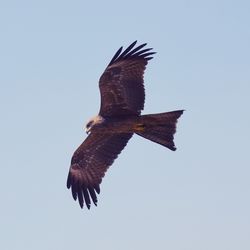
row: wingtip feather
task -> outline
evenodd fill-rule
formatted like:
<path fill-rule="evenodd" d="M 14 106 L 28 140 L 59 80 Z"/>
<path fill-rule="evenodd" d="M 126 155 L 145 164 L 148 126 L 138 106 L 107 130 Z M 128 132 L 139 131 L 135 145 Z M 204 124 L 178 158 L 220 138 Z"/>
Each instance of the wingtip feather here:
<path fill-rule="evenodd" d="M 97 193 L 100 194 L 100 186 L 99 185 L 95 185 L 94 188 Z"/>
<path fill-rule="evenodd" d="M 66 185 L 69 190 L 71 186 L 71 176 L 69 172 Z"/>
<path fill-rule="evenodd" d="M 144 53 L 153 49 L 151 48 L 140 50 L 148 44 L 146 43 L 142 44 L 134 48 L 134 47 L 137 42 L 137 40 L 132 43 L 122 52 L 123 47 L 120 48 L 115 54 L 108 65 L 109 66 L 116 62 L 121 60 L 137 58 L 148 60 L 152 59 L 152 57 L 147 58 L 147 56 L 155 54 L 155 52 Z"/>
<path fill-rule="evenodd" d="M 72 185 L 71 189 L 72 195 L 74 200 L 77 200 L 77 192 L 74 185 Z"/>
<path fill-rule="evenodd" d="M 84 203 L 83 196 L 81 188 L 79 188 L 78 191 L 77 195 L 78 193 L 78 201 L 81 208 L 83 208 Z"/>

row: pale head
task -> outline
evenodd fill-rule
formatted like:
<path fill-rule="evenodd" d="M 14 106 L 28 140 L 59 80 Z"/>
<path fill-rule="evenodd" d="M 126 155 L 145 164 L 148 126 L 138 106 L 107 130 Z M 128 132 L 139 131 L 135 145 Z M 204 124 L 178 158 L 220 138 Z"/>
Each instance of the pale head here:
<path fill-rule="evenodd" d="M 85 130 L 86 133 L 89 134 L 93 128 L 103 123 L 104 119 L 102 116 L 98 115 L 94 117 L 89 120 L 86 125 Z"/>

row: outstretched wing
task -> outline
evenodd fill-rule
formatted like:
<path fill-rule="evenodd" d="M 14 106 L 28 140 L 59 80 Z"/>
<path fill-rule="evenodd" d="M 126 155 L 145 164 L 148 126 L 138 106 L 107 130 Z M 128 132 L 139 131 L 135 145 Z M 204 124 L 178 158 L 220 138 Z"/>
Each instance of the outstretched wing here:
<path fill-rule="evenodd" d="M 114 56 L 106 69 L 100 78 L 99 82 L 99 86 L 101 95 L 101 105 L 99 114 L 102 116 L 107 117 L 119 115 L 139 115 L 144 107 L 145 94 L 144 87 L 143 75 L 148 61 L 153 58 L 150 56 L 156 53 L 155 52 L 151 52 L 152 48 L 141 49 L 146 46 L 146 43 L 134 48 L 137 40 L 126 49 L 122 52 L 122 47 L 118 50 Z"/>
<path fill-rule="evenodd" d="M 67 181 L 67 187 L 72 189 L 72 195 L 75 200 L 78 199 L 81 209 L 85 203 L 89 210 L 91 202 L 91 198 L 95 205 L 97 205 L 97 198 L 96 193 L 100 193 L 100 184 L 108 168 L 114 161 L 126 145 L 129 140 L 132 136 L 132 133 L 124 134 L 109 134 L 99 134 L 91 133 L 75 152 L 73 155 Z"/>

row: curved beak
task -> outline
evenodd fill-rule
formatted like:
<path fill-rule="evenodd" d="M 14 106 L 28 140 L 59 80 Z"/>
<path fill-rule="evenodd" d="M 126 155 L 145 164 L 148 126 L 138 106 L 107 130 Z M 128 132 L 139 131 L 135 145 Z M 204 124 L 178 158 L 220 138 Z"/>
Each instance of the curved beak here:
<path fill-rule="evenodd" d="M 87 134 L 91 133 L 90 132 L 90 128 L 85 128 L 86 135 Z"/>

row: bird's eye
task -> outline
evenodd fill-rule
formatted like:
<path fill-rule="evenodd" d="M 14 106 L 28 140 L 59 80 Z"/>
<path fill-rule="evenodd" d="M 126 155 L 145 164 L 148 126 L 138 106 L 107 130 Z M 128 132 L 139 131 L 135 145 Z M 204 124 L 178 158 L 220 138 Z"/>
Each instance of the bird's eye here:
<path fill-rule="evenodd" d="M 92 124 L 92 122 L 88 122 L 86 126 L 86 128 L 90 128 Z"/>

